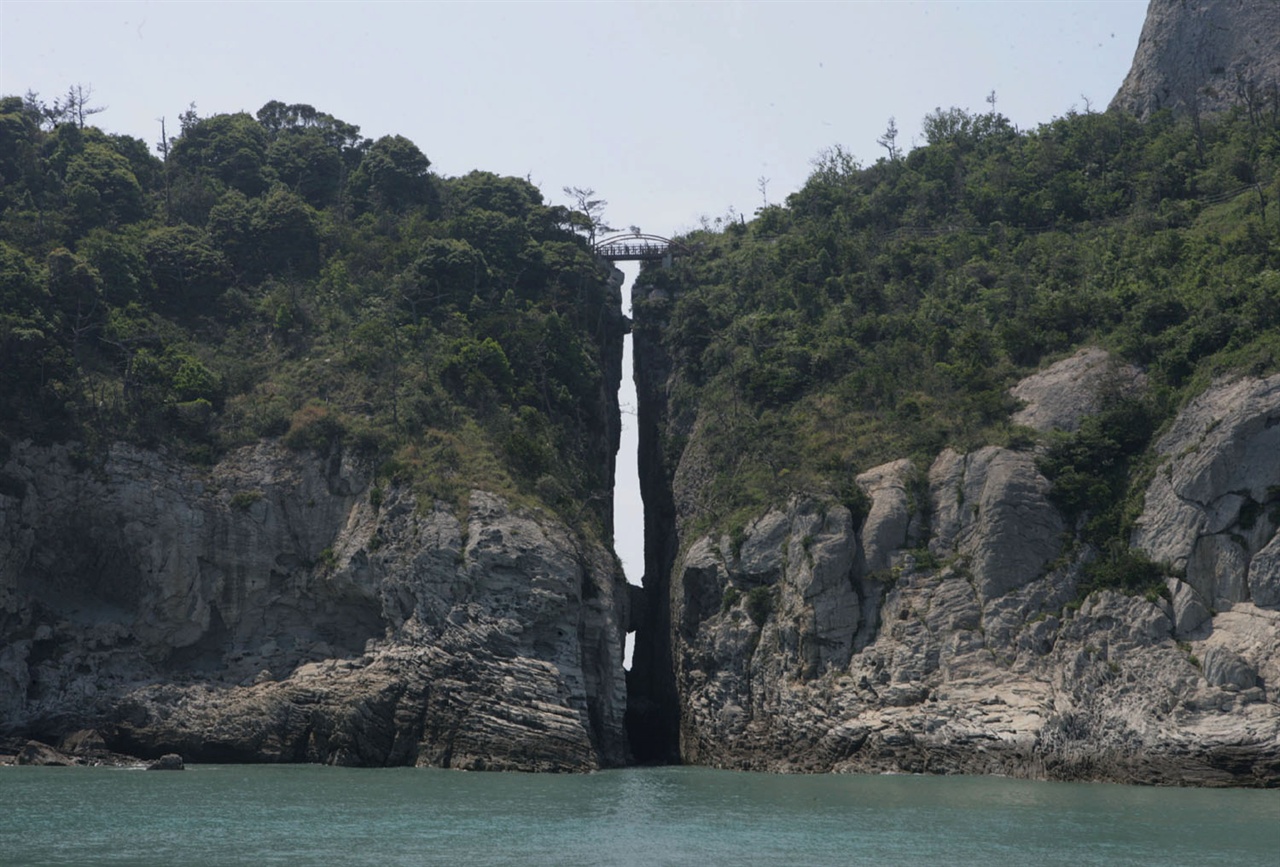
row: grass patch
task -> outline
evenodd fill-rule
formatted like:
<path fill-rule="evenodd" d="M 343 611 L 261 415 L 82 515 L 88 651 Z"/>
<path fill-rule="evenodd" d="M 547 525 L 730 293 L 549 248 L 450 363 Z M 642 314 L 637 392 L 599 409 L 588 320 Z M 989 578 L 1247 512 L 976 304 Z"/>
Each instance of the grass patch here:
<path fill-rule="evenodd" d="M 263 493 L 258 490 L 248 490 L 244 491 L 239 491 L 233 494 L 230 499 L 230 506 L 234 509 L 241 511 L 247 511 L 256 503 L 263 499 Z"/>

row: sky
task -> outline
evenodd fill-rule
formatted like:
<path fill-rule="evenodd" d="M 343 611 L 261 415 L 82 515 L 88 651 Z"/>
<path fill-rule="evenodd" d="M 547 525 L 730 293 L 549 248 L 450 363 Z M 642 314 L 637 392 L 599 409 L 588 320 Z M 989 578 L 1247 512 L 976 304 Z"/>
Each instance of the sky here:
<path fill-rule="evenodd" d="M 997 110 L 1026 130 L 1073 110 L 1105 109 L 1130 67 L 1145 14 L 1147 0 L 867 0 L 863 2 L 413 2 L 75 2 L 0 0 L 0 95 L 36 92 L 48 102 L 76 84 L 91 89 L 98 127 L 156 143 L 165 117 L 171 134 L 192 102 L 200 115 L 258 109 L 269 100 L 307 104 L 358 126 L 367 137 L 398 133 L 414 141 L 443 176 L 479 169 L 530 178 L 552 203 L 569 204 L 564 186 L 590 188 L 609 203 L 604 216 L 612 224 L 669 236 L 733 212 L 749 216 L 765 202 L 779 203 L 803 184 L 818 153 L 839 143 L 866 165 L 885 153 L 876 142 L 894 116 L 902 147 L 920 139 L 921 118 L 939 106 L 984 111 L 994 90 Z M 638 584 L 643 562 L 633 423 L 619 456 L 618 547 L 630 580 Z M 634 389 L 624 389 L 623 403 L 634 405 Z"/>

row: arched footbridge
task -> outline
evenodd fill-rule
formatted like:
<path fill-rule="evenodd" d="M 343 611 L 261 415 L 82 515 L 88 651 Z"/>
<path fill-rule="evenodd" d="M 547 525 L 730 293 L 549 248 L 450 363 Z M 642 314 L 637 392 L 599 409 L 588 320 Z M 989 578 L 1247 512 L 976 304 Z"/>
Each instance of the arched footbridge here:
<path fill-rule="evenodd" d="M 656 235 L 636 233 L 610 235 L 596 242 L 593 249 L 596 255 L 612 262 L 625 261 L 661 261 L 668 265 L 674 257 L 687 255 L 692 252 L 688 247 L 674 240 Z"/>

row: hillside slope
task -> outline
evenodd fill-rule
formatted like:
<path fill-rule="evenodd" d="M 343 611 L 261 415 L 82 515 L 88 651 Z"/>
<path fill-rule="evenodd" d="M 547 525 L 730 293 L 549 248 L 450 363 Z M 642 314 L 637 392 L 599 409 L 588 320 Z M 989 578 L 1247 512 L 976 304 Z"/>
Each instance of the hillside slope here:
<path fill-rule="evenodd" d="M 1240 110 L 1197 127 L 1163 116 L 1144 123 L 1118 113 L 1071 115 L 1029 132 L 1015 132 L 1002 117 L 946 110 L 926 118 L 927 147 L 862 168 L 841 150 L 826 154 L 803 189 L 750 221 L 727 221 L 682 239 L 699 252 L 668 269 L 645 269 L 633 295 L 647 532 L 654 525 L 632 689 L 632 743 L 638 755 L 753 769 L 999 773 L 1017 776 L 1209 785 L 1280 785 L 1280 602 L 1274 558 L 1280 526 L 1280 373 L 1280 221 L 1276 208 L 1280 125 Z"/>
<path fill-rule="evenodd" d="M 95 129 L 65 105 L 11 97 L 0 100 L 0 485 L 0 734 L 151 756 L 175 750 L 196 761 L 305 761 L 580 771 L 627 762 L 622 656 L 628 594 L 612 545 L 612 485 L 620 422 L 617 401 L 624 330 L 618 274 L 590 255 L 587 215 L 549 204 L 529 182 L 484 173 L 438 178 L 417 146 L 398 135 L 364 140 L 357 127 L 307 106 L 270 102 L 254 115 L 186 116 L 159 161 L 142 142 Z"/>

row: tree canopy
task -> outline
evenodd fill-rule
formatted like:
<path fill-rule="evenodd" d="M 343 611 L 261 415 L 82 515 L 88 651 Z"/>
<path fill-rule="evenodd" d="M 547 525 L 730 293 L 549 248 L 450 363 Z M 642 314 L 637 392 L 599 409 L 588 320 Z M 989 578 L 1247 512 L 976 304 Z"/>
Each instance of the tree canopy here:
<path fill-rule="evenodd" d="M 43 104 L 36 95 L 0 98 L 0 400 L 8 410 L 0 421 L 0 437 L 70 440 L 92 457 L 117 438 L 168 449 L 200 462 L 263 436 L 281 436 L 296 448 L 360 448 L 382 464 L 381 483 L 414 484 L 423 496 L 455 501 L 476 484 L 563 511 L 598 532 L 607 532 L 612 451 L 611 390 L 602 384 L 619 361 L 624 324 L 607 268 L 595 261 L 573 226 L 586 217 L 545 203 L 539 190 L 524 180 L 477 171 L 456 179 L 439 177 L 418 145 L 399 134 L 365 140 L 358 127 L 308 105 L 271 101 L 257 111 L 200 116 L 193 107 L 181 117 L 179 133 L 152 153 L 143 142 L 92 127 L 91 92 L 81 89 L 74 106 Z"/>
<path fill-rule="evenodd" d="M 993 110 L 984 114 L 940 108 L 924 119 L 927 144 L 902 155 L 889 133 L 880 142 L 889 155 L 864 166 L 841 146 L 821 153 L 807 182 L 782 205 L 766 205 L 749 221 L 719 220 L 681 240 L 700 254 L 642 272 L 636 327 L 650 328 L 677 362 L 669 449 L 695 433 L 714 443 L 697 511 L 722 525 L 800 490 L 847 491 L 853 475 L 882 461 L 913 454 L 924 467 L 946 446 L 964 450 L 985 444 L 1032 444 L 1030 432 L 1010 428 L 1011 387 L 1020 377 L 1089 343 L 1145 369 L 1152 387 L 1142 418 L 1115 412 L 1045 465 L 1056 479 L 1073 473 L 1096 525 L 1122 536 L 1123 463 L 1141 456 L 1151 435 L 1183 400 L 1224 371 L 1269 372 L 1280 368 L 1280 113 L 1237 112 L 1195 125 L 1162 113 L 1143 123 L 1120 112 L 1070 114 L 1022 132 Z"/>

